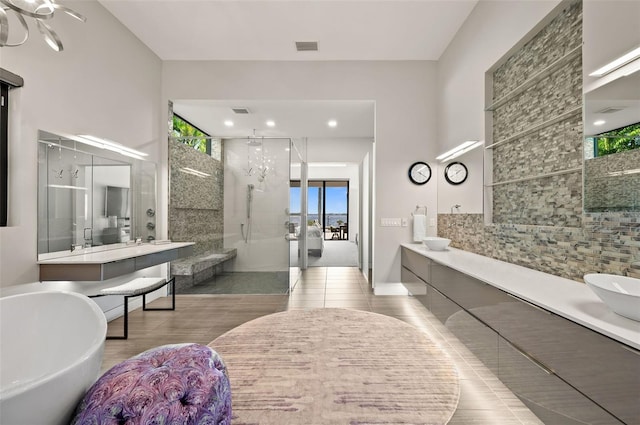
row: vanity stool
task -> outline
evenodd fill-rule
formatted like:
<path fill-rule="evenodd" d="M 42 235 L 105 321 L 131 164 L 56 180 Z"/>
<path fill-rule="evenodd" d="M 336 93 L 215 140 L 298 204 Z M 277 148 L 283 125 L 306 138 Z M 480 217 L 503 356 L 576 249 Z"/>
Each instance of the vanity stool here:
<path fill-rule="evenodd" d="M 150 278 L 136 278 L 121 285 L 102 289 L 99 294 L 89 296 L 92 298 L 113 295 L 120 295 L 124 296 L 124 331 L 122 336 L 107 336 L 106 339 L 128 339 L 128 300 L 133 297 L 142 296 L 142 307 L 144 311 L 171 311 L 175 310 L 175 277 L 167 281 L 163 278 L 154 277 Z M 170 289 L 172 300 L 171 307 L 157 308 L 152 308 L 146 307 L 146 295 L 166 285 L 171 285 Z"/>

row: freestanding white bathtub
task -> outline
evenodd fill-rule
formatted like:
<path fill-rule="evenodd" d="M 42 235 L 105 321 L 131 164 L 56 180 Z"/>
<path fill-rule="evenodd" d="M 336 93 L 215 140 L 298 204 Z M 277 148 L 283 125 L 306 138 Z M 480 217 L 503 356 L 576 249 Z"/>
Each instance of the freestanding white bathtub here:
<path fill-rule="evenodd" d="M 86 391 L 96 380 L 100 372 L 107 326 L 105 315 L 93 300 L 77 293 L 57 291 L 40 291 L 0 298 L 0 424 L 16 425 L 55 424 L 68 424 L 76 406 Z"/>

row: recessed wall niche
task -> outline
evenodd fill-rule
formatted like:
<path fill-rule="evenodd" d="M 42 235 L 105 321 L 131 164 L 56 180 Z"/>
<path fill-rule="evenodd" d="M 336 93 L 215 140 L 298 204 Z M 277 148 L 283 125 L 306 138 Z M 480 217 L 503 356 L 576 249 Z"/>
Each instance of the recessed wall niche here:
<path fill-rule="evenodd" d="M 492 156 L 493 223 L 575 227 L 581 227 L 582 201 L 582 12 L 581 2 L 574 2 L 493 72 L 492 85 L 493 97 L 487 109 L 492 115 L 492 139 L 487 154 Z"/>

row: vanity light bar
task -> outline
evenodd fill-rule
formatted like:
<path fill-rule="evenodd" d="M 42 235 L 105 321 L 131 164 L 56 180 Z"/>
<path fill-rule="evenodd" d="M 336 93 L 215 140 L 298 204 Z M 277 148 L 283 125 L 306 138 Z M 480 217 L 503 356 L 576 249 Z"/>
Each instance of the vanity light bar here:
<path fill-rule="evenodd" d="M 481 141 L 471 140 L 464 142 L 458 146 L 436 157 L 436 160 L 440 160 L 440 162 L 446 162 L 474 149 L 484 143 Z"/>
<path fill-rule="evenodd" d="M 126 147 L 118 143 L 108 140 L 89 135 L 78 135 L 73 139 L 82 143 L 90 145 L 96 147 L 113 151 L 121 154 L 127 156 L 132 157 L 138 159 L 145 159 L 143 158 L 149 154 Z"/>
<path fill-rule="evenodd" d="M 597 77 L 601 77 L 631 62 L 639 58 L 640 58 L 640 47 L 638 47 L 633 50 L 616 59 L 593 72 L 588 75 L 590 76 Z"/>

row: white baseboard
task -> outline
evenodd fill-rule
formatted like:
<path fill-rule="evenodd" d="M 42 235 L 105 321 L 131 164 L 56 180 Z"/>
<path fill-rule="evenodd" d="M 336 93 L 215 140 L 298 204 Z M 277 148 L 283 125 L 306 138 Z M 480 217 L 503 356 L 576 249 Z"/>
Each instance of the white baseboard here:
<path fill-rule="evenodd" d="M 381 296 L 388 295 L 409 295 L 408 291 L 405 286 L 401 283 L 377 283 L 374 289 L 374 293 L 376 296 L 381 295 Z"/>

